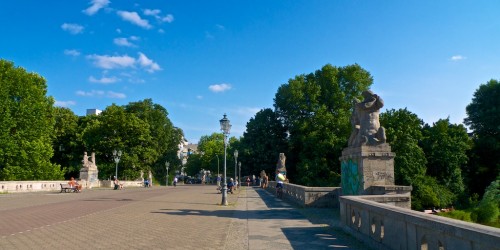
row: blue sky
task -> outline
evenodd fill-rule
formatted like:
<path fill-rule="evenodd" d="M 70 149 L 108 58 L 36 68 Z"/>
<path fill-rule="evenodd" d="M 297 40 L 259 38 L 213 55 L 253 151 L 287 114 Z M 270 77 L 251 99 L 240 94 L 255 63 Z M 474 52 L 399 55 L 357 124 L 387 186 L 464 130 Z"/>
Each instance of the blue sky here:
<path fill-rule="evenodd" d="M 54 97 L 57 105 L 70 108 L 78 115 L 84 115 L 86 110 L 91 108 L 104 109 L 113 103 L 120 105 L 149 98 L 166 108 L 174 125 L 181 128 L 190 142 L 196 143 L 201 136 L 220 131 L 219 121 L 226 112 L 232 124 L 231 136 L 241 136 L 249 119 L 260 109 L 273 107 L 273 99 L 278 87 L 297 75 L 312 72 L 329 63 L 338 67 L 356 63 L 370 72 L 375 80 L 371 89 L 385 100 L 385 109 L 409 108 L 428 124 L 449 116 L 452 123 L 462 123 L 466 115 L 465 108 L 471 101 L 474 92 L 479 86 L 491 79 L 500 79 L 500 19 L 498 13 L 500 1 L 410 1 L 300 0 L 206 1 L 184 0 L 171 1 L 85 0 L 17 0 L 0 2 L 0 58 L 12 61 L 17 65 L 47 78 L 48 94 Z"/>

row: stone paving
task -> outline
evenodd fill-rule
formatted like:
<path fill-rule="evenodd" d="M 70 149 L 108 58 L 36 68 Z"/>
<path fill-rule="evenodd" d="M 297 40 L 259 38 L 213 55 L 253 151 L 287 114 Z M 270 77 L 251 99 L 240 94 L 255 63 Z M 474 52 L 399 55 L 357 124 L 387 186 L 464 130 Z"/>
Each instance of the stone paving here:
<path fill-rule="evenodd" d="M 134 188 L 121 190 L 101 189 L 85 190 L 81 193 L 44 193 L 0 194 L 0 249 L 102 249 L 106 248 L 135 249 L 306 249 L 369 249 L 362 244 L 340 230 L 338 226 L 338 210 L 328 209 L 300 209 L 292 206 L 261 189 L 252 187 L 243 187 L 234 194 L 228 194 L 229 206 L 220 206 L 221 194 L 217 194 L 215 186 L 207 185 L 181 185 L 174 187 Z"/>

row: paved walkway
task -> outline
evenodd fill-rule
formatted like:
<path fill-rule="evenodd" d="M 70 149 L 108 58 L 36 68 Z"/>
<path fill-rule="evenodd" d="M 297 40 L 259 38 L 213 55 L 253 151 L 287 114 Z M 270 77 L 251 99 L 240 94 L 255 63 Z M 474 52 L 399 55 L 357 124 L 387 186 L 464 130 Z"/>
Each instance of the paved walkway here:
<path fill-rule="evenodd" d="M 268 192 L 258 188 L 245 187 L 233 194 L 228 195 L 229 206 L 220 206 L 221 195 L 216 193 L 215 186 L 195 185 L 184 185 L 176 187 L 134 188 L 122 190 L 99 189 L 85 190 L 81 193 L 46 193 L 0 194 L 0 249 L 117 249 L 225 249 L 229 250 L 246 249 L 367 249 L 364 245 L 337 228 L 338 211 L 331 209 L 298 209 L 276 198 Z"/>

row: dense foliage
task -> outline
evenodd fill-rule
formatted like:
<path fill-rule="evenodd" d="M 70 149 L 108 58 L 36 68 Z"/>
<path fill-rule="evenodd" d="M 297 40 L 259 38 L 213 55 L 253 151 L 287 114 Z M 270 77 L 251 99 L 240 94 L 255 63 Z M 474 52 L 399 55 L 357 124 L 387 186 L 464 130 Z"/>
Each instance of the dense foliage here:
<path fill-rule="evenodd" d="M 310 74 L 297 76 L 279 87 L 274 100 L 275 112 L 289 134 L 289 146 L 287 158 L 287 170 L 289 169 L 289 178 L 295 183 L 314 186 L 330 186 L 339 184 L 340 163 L 338 159 L 341 155 L 341 151 L 347 144 L 347 140 L 350 134 L 350 124 L 349 120 L 354 99 L 360 97 L 361 92 L 369 88 L 373 81 L 371 75 L 358 64 L 341 67 L 337 67 L 330 65 L 325 65 L 322 69 Z"/>
<path fill-rule="evenodd" d="M 279 153 L 284 153 L 288 156 L 287 147 L 287 134 L 285 129 L 279 118 L 272 109 L 262 109 L 247 123 L 247 128 L 241 140 L 239 161 L 245 162 L 244 172 L 243 175 L 249 175 L 259 173 L 263 170 L 269 175 L 272 175 L 275 171 Z"/>
<path fill-rule="evenodd" d="M 488 184 L 494 180 L 500 173 L 500 82 L 497 80 L 489 80 L 486 84 L 482 84 L 475 92 L 471 103 L 466 107 L 467 117 L 464 122 L 473 130 L 473 137 L 474 145 L 472 149 L 470 163 L 465 174 L 467 185 L 473 193 L 482 193 Z"/>
<path fill-rule="evenodd" d="M 26 72 L 23 68 L 15 67 L 13 63 L 0 59 L 0 180 L 50 180 L 63 178 L 63 172 L 58 165 L 50 162 L 53 152 L 52 146 L 54 123 L 55 123 L 53 106 L 54 100 L 46 96 L 47 88 L 45 79 L 37 74 Z"/>

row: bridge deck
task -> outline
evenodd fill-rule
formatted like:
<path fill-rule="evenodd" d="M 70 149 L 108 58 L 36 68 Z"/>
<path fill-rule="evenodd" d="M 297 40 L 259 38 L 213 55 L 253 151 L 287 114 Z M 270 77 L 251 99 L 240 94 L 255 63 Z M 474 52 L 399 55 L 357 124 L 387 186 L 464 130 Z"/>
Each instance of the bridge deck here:
<path fill-rule="evenodd" d="M 228 194 L 229 207 L 220 206 L 221 195 L 217 193 L 214 186 L 206 185 L 182 185 L 177 187 L 133 188 L 121 190 L 99 189 L 85 190 L 81 193 L 44 193 L 0 194 L 0 249 L 90 249 L 94 248 L 149 249 L 282 249 L 368 249 L 364 245 L 335 227 L 338 220 L 338 211 L 330 209 L 299 209 L 288 204 L 259 188 L 243 187 L 234 194 Z"/>

